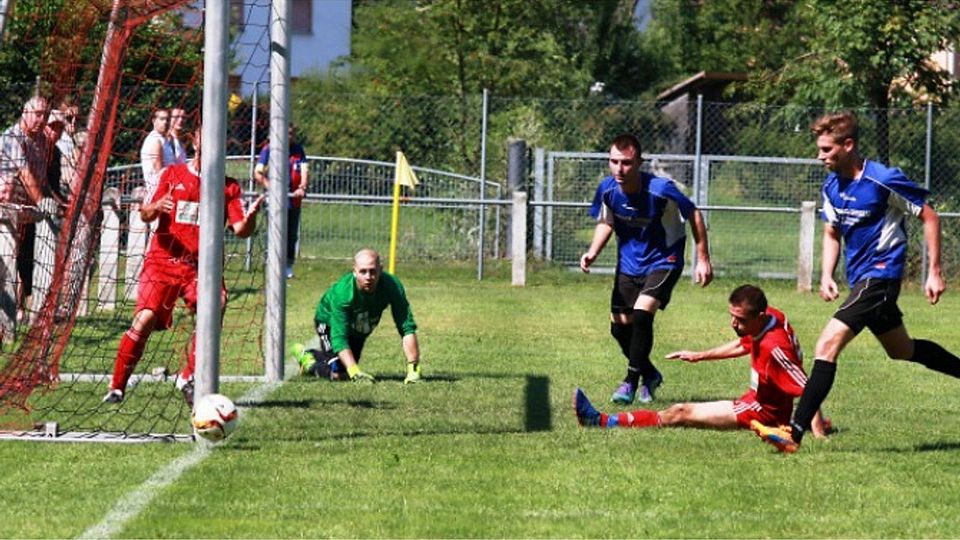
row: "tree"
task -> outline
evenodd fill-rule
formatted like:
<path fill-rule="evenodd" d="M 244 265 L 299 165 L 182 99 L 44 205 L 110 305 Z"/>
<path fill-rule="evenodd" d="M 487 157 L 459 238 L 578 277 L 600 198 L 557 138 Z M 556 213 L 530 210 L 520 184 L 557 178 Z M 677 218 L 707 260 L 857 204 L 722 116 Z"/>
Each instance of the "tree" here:
<path fill-rule="evenodd" d="M 777 68 L 783 65 L 783 60 L 799 53 L 803 48 L 794 23 L 794 13 L 798 4 L 797 0 L 713 0 L 706 2 L 691 0 L 656 0 L 652 5 L 652 22 L 645 36 L 649 48 L 659 51 L 665 65 L 662 79 L 657 82 L 661 87 L 667 87 L 682 79 L 701 71 L 753 72 Z"/>
<path fill-rule="evenodd" d="M 956 2 L 944 0 L 907 0 L 896 2 L 877 2 L 869 0 L 852 0 L 845 2 L 815 1 L 797 4 L 795 16 L 803 31 L 799 38 L 807 47 L 802 53 L 785 59 L 780 66 L 757 72 L 753 80 L 753 88 L 761 101 L 831 108 L 867 107 L 876 110 L 877 153 L 881 161 L 887 161 L 889 156 L 888 108 L 928 100 L 945 104 L 952 96 L 955 88 L 948 73 L 930 60 L 932 54 L 956 44 L 960 38 L 960 12 Z"/>

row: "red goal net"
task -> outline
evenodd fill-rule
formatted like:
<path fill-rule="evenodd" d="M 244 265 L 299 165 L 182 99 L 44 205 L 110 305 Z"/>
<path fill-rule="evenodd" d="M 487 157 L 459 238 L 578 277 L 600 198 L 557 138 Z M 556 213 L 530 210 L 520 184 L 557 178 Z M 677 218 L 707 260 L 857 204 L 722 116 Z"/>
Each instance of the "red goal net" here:
<path fill-rule="evenodd" d="M 189 409 L 168 377 L 178 371 L 189 352 L 193 323 L 190 313 L 178 306 L 171 330 L 152 334 L 121 407 L 100 403 L 109 381 L 121 335 L 127 330 L 133 315 L 139 269 L 150 234 L 149 226 L 139 222 L 137 209 L 147 187 L 148 161 L 167 158 L 148 154 L 144 140 L 160 131 L 165 137 L 162 147 L 189 153 L 186 134 L 199 123 L 202 75 L 203 11 L 187 0 L 47 0 L 40 2 L 16 2 L 4 19 L 4 42 L 0 57 L 0 77 L 5 77 L 12 99 L 1 112 L 5 128 L 0 166 L 1 184 L 15 187 L 9 196 L 0 195 L 0 271 L 4 277 L 0 315 L 3 347 L 0 362 L 0 429 L 29 436 L 39 429 L 92 434 L 171 436 L 188 431 Z M 224 277 L 230 292 L 222 340 L 244 346 L 224 350 L 223 373 L 254 378 L 262 374 L 262 353 L 259 346 L 263 309 L 263 234 L 247 242 L 228 236 Z M 232 141 L 242 149 L 249 141 L 249 120 L 231 116 Z M 247 188 L 247 162 L 227 167 Z M 167 130 L 155 123 L 167 116 Z"/>

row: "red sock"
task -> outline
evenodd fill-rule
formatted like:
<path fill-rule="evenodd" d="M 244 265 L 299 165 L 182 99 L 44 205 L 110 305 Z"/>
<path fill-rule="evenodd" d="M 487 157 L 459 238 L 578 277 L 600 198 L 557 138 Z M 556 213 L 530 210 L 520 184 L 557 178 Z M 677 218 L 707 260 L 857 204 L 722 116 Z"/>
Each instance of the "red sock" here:
<path fill-rule="evenodd" d="M 624 427 L 644 428 L 647 427 L 659 427 L 661 423 L 660 417 L 657 411 L 641 409 L 639 410 L 617 414 L 617 425 Z"/>
<path fill-rule="evenodd" d="M 146 344 L 146 340 L 140 332 L 130 327 L 124 334 L 118 348 L 111 385 L 111 389 L 118 389 L 124 392 L 128 381 L 136 365 L 141 358 Z"/>
<path fill-rule="evenodd" d="M 191 339 L 186 367 L 181 372 L 180 377 L 184 380 L 189 381 L 193 376 L 195 367 L 196 349 L 196 333 L 194 332 L 191 337 Z"/>

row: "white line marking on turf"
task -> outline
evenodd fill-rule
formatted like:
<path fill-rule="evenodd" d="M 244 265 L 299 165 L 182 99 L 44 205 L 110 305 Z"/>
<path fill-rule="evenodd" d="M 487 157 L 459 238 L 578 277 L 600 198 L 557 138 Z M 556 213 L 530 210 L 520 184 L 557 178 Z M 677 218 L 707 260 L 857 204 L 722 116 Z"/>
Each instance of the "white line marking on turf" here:
<path fill-rule="evenodd" d="M 94 539 L 109 538 L 120 532 L 127 523 L 135 518 L 163 489 L 177 481 L 185 472 L 202 462 L 211 452 L 211 444 L 202 441 L 195 444 L 194 450 L 179 457 L 155 473 L 136 489 L 119 501 L 115 505 L 99 523 L 89 528 L 76 538 L 82 539 Z M 240 402 L 258 404 L 270 393 L 280 387 L 283 383 L 266 383 L 255 387 L 239 398 Z M 289 376 L 296 372 L 286 368 L 286 372 Z"/>

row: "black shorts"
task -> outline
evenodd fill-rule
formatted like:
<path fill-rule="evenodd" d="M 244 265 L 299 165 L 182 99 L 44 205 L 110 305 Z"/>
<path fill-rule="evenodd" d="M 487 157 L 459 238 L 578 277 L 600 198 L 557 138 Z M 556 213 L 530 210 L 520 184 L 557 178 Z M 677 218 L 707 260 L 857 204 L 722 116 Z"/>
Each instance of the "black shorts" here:
<path fill-rule="evenodd" d="M 611 313 L 632 313 L 638 297 L 642 294 L 655 298 L 660 302 L 659 309 L 664 310 L 670 302 L 672 291 L 681 276 L 682 269 L 670 269 L 656 270 L 648 274 L 637 276 L 630 276 L 617 273 L 611 296 Z"/>
<path fill-rule="evenodd" d="M 900 280 L 866 278 L 854 284 L 849 295 L 835 313 L 834 318 L 846 324 L 857 335 L 866 327 L 875 335 L 880 335 L 901 325 L 902 321 L 902 314 L 897 305 L 901 284 Z"/>
<path fill-rule="evenodd" d="M 337 354 L 333 351 L 330 339 L 330 328 L 326 323 L 315 322 L 319 343 L 318 348 L 309 350 L 317 363 L 317 375 L 335 380 L 346 380 L 348 377 L 341 363 Z M 348 343 L 355 360 L 359 364 L 365 339 L 356 337 L 349 337 Z"/>

